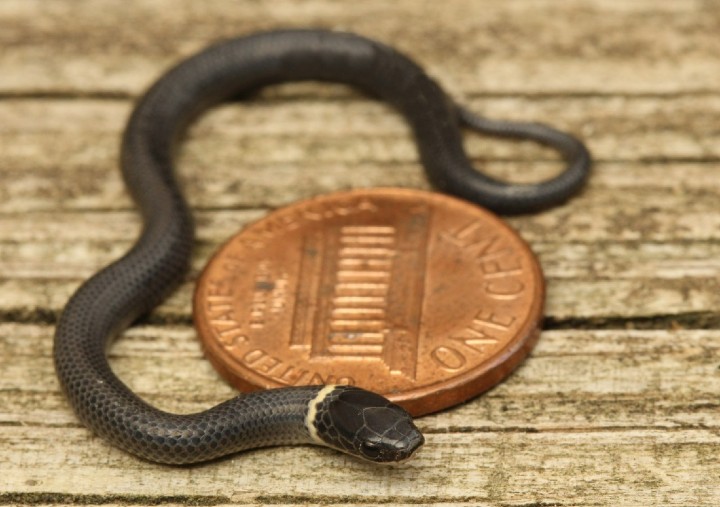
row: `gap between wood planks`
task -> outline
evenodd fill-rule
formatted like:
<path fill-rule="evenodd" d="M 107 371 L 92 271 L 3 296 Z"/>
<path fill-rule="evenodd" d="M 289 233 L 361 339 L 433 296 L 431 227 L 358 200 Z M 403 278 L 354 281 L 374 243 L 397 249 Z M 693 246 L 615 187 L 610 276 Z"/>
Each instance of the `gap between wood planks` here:
<path fill-rule="evenodd" d="M 709 312 L 689 312 L 677 314 L 624 317 L 558 318 L 554 317 L 545 317 L 542 327 L 543 331 L 560 330 L 679 330 L 684 329 L 701 330 L 720 329 L 720 314 Z M 0 322 L 20 324 L 35 324 L 56 325 L 61 312 L 45 308 L 16 308 L 14 309 L 0 309 Z M 136 322 L 135 325 L 152 325 L 157 326 L 180 325 L 193 326 L 193 315 L 165 313 L 149 315 Z"/>

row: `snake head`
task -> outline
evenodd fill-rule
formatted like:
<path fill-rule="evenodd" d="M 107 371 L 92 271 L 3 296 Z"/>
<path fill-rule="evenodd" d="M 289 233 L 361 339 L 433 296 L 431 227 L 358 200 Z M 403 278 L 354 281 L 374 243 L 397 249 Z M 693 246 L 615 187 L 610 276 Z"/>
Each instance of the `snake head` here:
<path fill-rule="evenodd" d="M 315 436 L 325 444 L 363 459 L 378 463 L 394 463 L 407 460 L 424 444 L 424 437 L 413 423 L 412 416 L 402 408 L 379 395 L 359 388 L 347 386 L 334 386 L 320 399 L 316 399 L 314 423 Z"/>

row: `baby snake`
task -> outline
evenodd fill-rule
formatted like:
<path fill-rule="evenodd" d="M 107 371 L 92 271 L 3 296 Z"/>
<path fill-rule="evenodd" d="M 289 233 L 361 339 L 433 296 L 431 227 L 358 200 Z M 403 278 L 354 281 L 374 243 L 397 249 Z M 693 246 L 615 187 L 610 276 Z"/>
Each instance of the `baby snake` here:
<path fill-rule="evenodd" d="M 105 354 L 109 343 L 135 320 L 151 311 L 178 285 L 187 271 L 194 237 L 191 213 L 174 177 L 173 147 L 189 122 L 212 104 L 276 83 L 309 80 L 345 83 L 381 98 L 399 110 L 411 125 L 425 170 L 435 187 L 502 213 L 526 213 L 559 204 L 583 185 L 591 164 L 587 150 L 577 139 L 543 125 L 485 120 L 455 105 L 435 82 L 414 62 L 385 45 L 351 34 L 316 30 L 291 30 L 257 34 L 214 45 L 176 66 L 151 87 L 135 108 L 123 137 L 121 162 L 124 179 L 145 221 L 141 236 L 128 253 L 87 280 L 70 299 L 57 325 L 53 356 L 59 381 L 78 417 L 93 431 L 120 448 L 149 460 L 166 463 L 193 463 L 256 447 L 300 443 L 323 444 L 375 462 L 401 461 L 411 456 L 425 441 L 407 412 L 377 394 L 349 386 L 313 386 L 284 388 L 244 394 L 197 414 L 177 415 L 158 410 L 139 398 L 113 374 Z M 567 161 L 566 171 L 551 180 L 537 184 L 513 185 L 494 180 L 474 170 L 462 147 L 461 124 L 492 135 L 533 139 L 558 149 Z"/>

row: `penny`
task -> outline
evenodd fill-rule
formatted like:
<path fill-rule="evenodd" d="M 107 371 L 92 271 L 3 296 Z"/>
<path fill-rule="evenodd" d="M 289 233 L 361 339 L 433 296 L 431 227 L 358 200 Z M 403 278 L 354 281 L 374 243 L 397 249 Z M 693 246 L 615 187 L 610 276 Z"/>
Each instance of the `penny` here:
<path fill-rule="evenodd" d="M 340 383 L 357 385 L 384 395 L 417 416 L 452 406 L 487 390 L 508 376 L 530 352 L 539 335 L 544 299 L 544 284 L 539 264 L 528 246 L 512 229 L 489 211 L 447 195 L 414 190 L 382 188 L 333 193 L 289 205 L 246 227 L 221 247 L 208 263 L 199 280 L 194 297 L 195 324 L 210 362 L 231 383 L 242 391 L 298 385 Z"/>

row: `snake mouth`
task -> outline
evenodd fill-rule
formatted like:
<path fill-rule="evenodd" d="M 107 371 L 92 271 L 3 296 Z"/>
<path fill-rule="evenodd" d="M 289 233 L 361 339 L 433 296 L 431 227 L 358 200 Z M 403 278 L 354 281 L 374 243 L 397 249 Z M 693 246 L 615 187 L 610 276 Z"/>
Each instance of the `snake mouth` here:
<path fill-rule="evenodd" d="M 413 423 L 412 430 L 405 435 L 405 437 L 397 441 L 393 447 L 382 453 L 373 460 L 381 464 L 400 464 L 405 463 L 414 458 L 425 442 L 424 436 L 415 428 Z"/>
<path fill-rule="evenodd" d="M 402 466 L 416 459 L 425 442 L 424 436 L 418 431 L 407 443 L 407 444 L 402 451 L 385 460 L 378 460 L 373 463 L 384 466 Z"/>
<path fill-rule="evenodd" d="M 399 463 L 404 463 L 416 457 L 419 451 L 423 446 L 425 442 L 424 436 L 418 430 L 411 437 L 409 441 L 406 449 L 405 456 L 396 461 Z"/>

